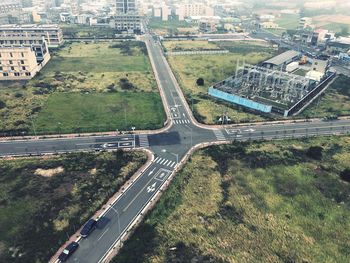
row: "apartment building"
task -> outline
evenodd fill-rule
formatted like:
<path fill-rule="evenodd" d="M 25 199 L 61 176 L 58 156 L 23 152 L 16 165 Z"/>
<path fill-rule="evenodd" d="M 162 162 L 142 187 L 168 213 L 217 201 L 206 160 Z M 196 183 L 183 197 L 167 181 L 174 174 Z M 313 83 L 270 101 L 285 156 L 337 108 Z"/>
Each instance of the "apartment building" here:
<path fill-rule="evenodd" d="M 202 3 L 194 3 L 192 4 L 188 4 L 178 5 L 176 8 L 175 12 L 178 17 L 179 20 L 184 20 L 184 18 L 185 18 L 193 16 L 214 16 L 214 9 Z"/>
<path fill-rule="evenodd" d="M 140 33 L 141 31 L 141 17 L 138 13 L 137 11 L 136 0 L 116 0 L 116 16 L 114 17 L 116 30 L 120 33 L 124 32 L 133 33 Z"/>
<path fill-rule="evenodd" d="M 61 28 L 57 25 L 2 25 L 0 28 L 0 37 L 26 37 L 24 38 L 33 37 L 44 37 L 49 47 L 58 47 L 64 43 L 63 34 Z"/>
<path fill-rule="evenodd" d="M 46 41 L 43 37 L 0 37 L 0 80 L 25 80 L 33 78 L 47 63 L 50 59 L 50 56 Z"/>
<path fill-rule="evenodd" d="M 19 1 L 11 0 L 2 0 L 0 3 L 0 14 L 7 14 L 13 11 L 20 10 L 22 9 L 22 6 L 20 2 Z"/>

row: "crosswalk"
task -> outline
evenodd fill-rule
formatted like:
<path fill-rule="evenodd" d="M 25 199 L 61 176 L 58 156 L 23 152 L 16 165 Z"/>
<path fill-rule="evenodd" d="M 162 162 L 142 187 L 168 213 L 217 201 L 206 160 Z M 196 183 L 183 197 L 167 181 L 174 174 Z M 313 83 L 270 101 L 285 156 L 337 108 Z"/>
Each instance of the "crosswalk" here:
<path fill-rule="evenodd" d="M 174 161 L 169 160 L 164 158 L 158 157 L 154 160 L 155 163 L 166 166 L 172 168 L 175 166 L 176 162 Z"/>
<path fill-rule="evenodd" d="M 174 124 L 189 124 L 190 122 L 190 120 L 186 119 L 175 119 L 173 120 Z"/>
<path fill-rule="evenodd" d="M 141 134 L 140 133 L 139 138 L 140 147 L 147 148 L 149 147 L 149 142 L 147 134 Z"/>
<path fill-rule="evenodd" d="M 225 136 L 221 130 L 213 130 L 214 134 L 217 139 L 217 140 L 221 141 L 225 141 L 226 140 Z"/>

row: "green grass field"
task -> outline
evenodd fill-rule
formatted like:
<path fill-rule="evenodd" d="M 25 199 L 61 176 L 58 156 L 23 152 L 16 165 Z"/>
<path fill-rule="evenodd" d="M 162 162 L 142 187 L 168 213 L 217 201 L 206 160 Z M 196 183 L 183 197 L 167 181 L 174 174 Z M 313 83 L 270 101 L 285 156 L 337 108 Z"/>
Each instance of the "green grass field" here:
<path fill-rule="evenodd" d="M 349 183 L 341 180 L 339 175 L 346 171 L 350 172 L 350 137 L 320 137 L 311 139 L 252 143 L 237 143 L 233 145 L 211 147 L 197 152 L 179 173 L 154 209 L 147 215 L 145 220 L 125 245 L 120 254 L 114 259 L 112 263 L 204 262 L 253 262 L 348 262 L 350 255 L 350 242 L 349 238 L 350 224 L 350 192 Z"/>
<path fill-rule="evenodd" d="M 236 106 L 224 103 L 219 104 L 207 95 L 208 87 L 234 74 L 237 60 L 248 63 L 255 64 L 273 55 L 274 51 L 273 49 L 259 42 L 255 43 L 247 42 L 234 42 L 232 43 L 214 43 L 220 48 L 229 50 L 230 52 L 226 54 L 204 55 L 176 56 L 169 56 L 168 60 L 182 89 L 190 104 L 193 104 L 194 114 L 198 120 L 207 124 L 212 124 L 216 122 L 219 116 L 226 112 L 231 119 L 235 122 L 246 122 L 264 120 L 260 116 L 246 112 Z M 169 46 L 180 45 L 186 45 L 186 48 L 191 48 L 190 43 L 178 44 L 172 42 L 165 44 Z M 198 86 L 195 81 L 201 77 L 205 80 L 204 86 Z M 197 47 L 202 43 L 208 45 L 202 41 L 193 41 L 193 47 Z"/>
<path fill-rule="evenodd" d="M 34 132 L 35 123 L 37 123 L 37 131 L 43 133 L 51 133 L 57 131 L 64 132 L 87 131 L 106 131 L 112 128 L 121 130 L 130 129 L 130 124 L 140 129 L 153 129 L 162 127 L 164 114 L 156 83 L 144 43 L 133 41 L 127 42 L 80 43 L 68 44 L 52 53 L 52 59 L 34 79 L 26 83 L 1 84 L 0 93 L 0 100 L 3 105 L 0 109 L 0 133 L 28 134 Z M 121 106 L 121 101 L 125 102 L 128 118 L 132 121 L 125 124 L 124 106 Z M 97 102 L 103 104 L 97 109 Z M 147 117 L 131 117 L 131 115 Z M 30 122 L 34 119 L 34 125 Z"/>
<path fill-rule="evenodd" d="M 69 236 L 73 234 L 122 186 L 145 162 L 147 158 L 144 154 L 118 151 L 113 153 L 78 153 L 52 157 L 38 158 L 24 158 L 9 160 L 0 160 L 0 202 L 1 206 L 0 221 L 0 262 L 20 263 L 25 262 L 47 262 L 65 242 Z"/>
<path fill-rule="evenodd" d="M 323 117 L 332 115 L 343 116 L 350 115 L 350 91 L 349 87 L 350 83 L 350 78 L 340 74 L 337 78 L 329 88 L 305 110 L 300 114 L 305 117 L 305 116 L 310 117 Z"/>
<path fill-rule="evenodd" d="M 139 93 L 120 93 L 94 93 L 90 94 L 68 93 L 60 93 L 52 94 L 45 103 L 42 110 L 34 121 L 35 127 L 37 133 L 55 133 L 82 132 L 88 132 L 109 130 L 112 131 L 117 129 L 122 130 L 131 130 L 131 126 L 137 129 L 154 129 L 162 127 L 166 117 L 163 111 L 163 108 L 159 94 L 147 92 Z"/>

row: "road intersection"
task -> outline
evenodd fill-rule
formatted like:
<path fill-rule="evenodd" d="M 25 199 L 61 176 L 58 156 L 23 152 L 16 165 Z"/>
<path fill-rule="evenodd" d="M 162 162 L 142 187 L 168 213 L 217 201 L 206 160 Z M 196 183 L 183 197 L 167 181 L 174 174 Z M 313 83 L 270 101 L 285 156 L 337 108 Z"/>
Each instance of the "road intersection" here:
<path fill-rule="evenodd" d="M 164 56 L 160 44 L 147 33 L 144 38 L 157 80 L 165 109 L 167 113 L 169 125 L 160 132 L 144 134 L 102 135 L 83 137 L 38 139 L 30 140 L 17 140 L 0 142 L 0 156 L 20 156 L 85 151 L 113 150 L 123 148 L 145 148 L 151 151 L 154 156 L 148 166 L 122 193 L 99 218 L 97 228 L 87 239 L 79 239 L 79 248 L 67 262 L 91 263 L 104 262 L 111 252 L 118 248 L 121 243 L 122 237 L 126 236 L 131 227 L 147 210 L 156 197 L 166 186 L 192 148 L 197 145 L 202 145 L 210 143 L 218 143 L 251 140 L 295 138 L 318 135 L 346 134 L 350 132 L 350 120 L 345 119 L 326 122 L 321 120 L 289 122 L 228 126 L 218 126 L 212 127 L 203 125 L 196 122 L 169 66 Z"/>

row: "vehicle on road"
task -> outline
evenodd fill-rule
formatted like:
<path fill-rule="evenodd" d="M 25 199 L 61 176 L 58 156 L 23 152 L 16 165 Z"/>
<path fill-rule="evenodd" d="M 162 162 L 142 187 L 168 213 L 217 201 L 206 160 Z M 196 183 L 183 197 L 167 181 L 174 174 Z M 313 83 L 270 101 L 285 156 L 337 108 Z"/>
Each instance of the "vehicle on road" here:
<path fill-rule="evenodd" d="M 97 221 L 94 219 L 89 219 L 87 223 L 85 224 L 80 232 L 80 234 L 82 238 L 86 238 L 96 227 Z"/>
<path fill-rule="evenodd" d="M 102 146 L 102 148 L 108 148 L 113 147 L 117 147 L 118 145 L 114 143 L 104 143 Z"/>
<path fill-rule="evenodd" d="M 59 256 L 58 258 L 60 262 L 64 262 L 67 261 L 68 258 L 76 251 L 79 246 L 80 245 L 76 242 L 71 242 L 63 251 Z"/>

